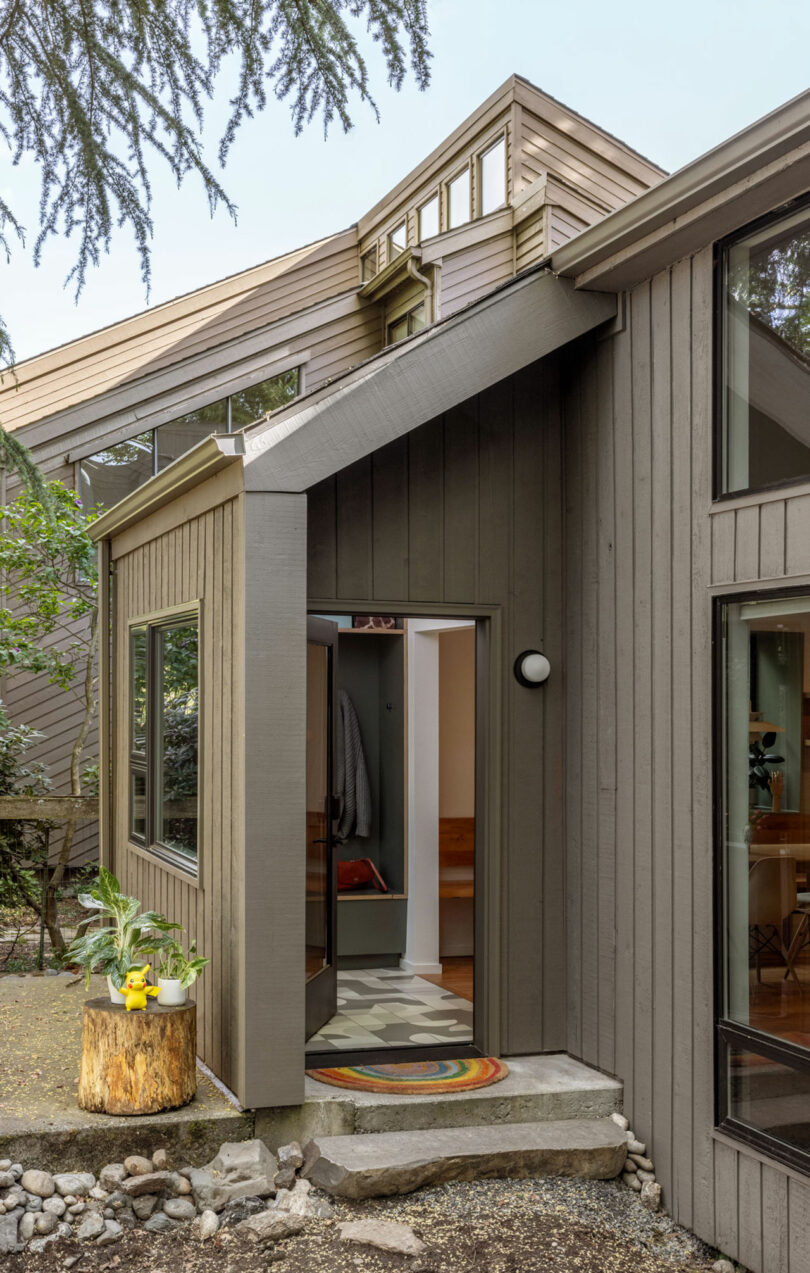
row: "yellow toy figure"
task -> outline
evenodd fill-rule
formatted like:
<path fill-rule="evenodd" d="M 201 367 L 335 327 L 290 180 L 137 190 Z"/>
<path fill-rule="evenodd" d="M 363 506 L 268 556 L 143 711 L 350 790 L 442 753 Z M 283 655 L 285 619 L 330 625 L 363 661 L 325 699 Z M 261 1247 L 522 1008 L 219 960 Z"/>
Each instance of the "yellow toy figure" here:
<path fill-rule="evenodd" d="M 134 1010 L 145 1010 L 147 1006 L 147 996 L 155 996 L 159 993 L 158 988 L 148 985 L 146 981 L 146 974 L 151 966 L 147 964 L 141 970 L 135 969 L 129 971 L 121 991 L 125 996 L 125 1006 L 127 1011 Z"/>

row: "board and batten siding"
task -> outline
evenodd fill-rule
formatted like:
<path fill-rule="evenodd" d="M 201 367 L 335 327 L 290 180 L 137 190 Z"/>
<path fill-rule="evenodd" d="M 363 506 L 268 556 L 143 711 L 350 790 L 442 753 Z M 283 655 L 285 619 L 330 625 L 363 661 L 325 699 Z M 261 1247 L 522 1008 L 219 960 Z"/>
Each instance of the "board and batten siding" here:
<path fill-rule="evenodd" d="M 191 991 L 198 1004 L 198 1054 L 229 1087 L 238 1091 L 243 1036 L 243 974 L 244 894 L 241 877 L 244 812 L 242 797 L 244 693 L 243 496 L 237 495 L 171 526 L 160 512 L 137 527 L 139 543 L 126 531 L 113 542 L 113 793 L 111 866 L 126 892 L 184 926 L 183 942 L 196 940 L 199 952 L 212 961 Z M 200 608 L 200 768 L 199 879 L 191 880 L 148 853 L 128 844 L 128 629 L 133 620 L 197 600 Z"/>
<path fill-rule="evenodd" d="M 515 655 L 526 648 L 543 648 L 555 669 L 561 662 L 561 467 L 556 365 L 551 358 L 482 393 L 312 488 L 308 494 L 308 594 L 327 614 L 343 608 L 397 612 L 397 603 L 499 607 L 502 619 L 501 852 L 502 869 L 501 1048 L 506 1055 L 565 1048 L 565 969 L 562 814 L 562 681 L 555 675 L 541 695 L 520 687 L 511 672 Z"/>
<path fill-rule="evenodd" d="M 627 297 L 623 330 L 602 341 L 586 339 L 569 351 L 564 371 L 566 740 L 567 1050 L 622 1078 L 626 1112 L 638 1137 L 647 1144 L 671 1215 L 757 1273 L 810 1273 L 810 1180 L 714 1133 L 712 726 L 711 612 L 713 596 L 761 578 L 775 584 L 810 579 L 810 494 L 784 492 L 711 508 L 713 250 L 709 247 L 634 289 Z"/>

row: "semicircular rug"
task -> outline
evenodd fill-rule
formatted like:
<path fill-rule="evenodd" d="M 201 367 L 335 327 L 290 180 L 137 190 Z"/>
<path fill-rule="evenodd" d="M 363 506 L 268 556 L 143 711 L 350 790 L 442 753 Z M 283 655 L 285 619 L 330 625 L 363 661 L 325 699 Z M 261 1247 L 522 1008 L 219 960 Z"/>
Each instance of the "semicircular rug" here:
<path fill-rule="evenodd" d="M 308 1076 L 322 1083 L 350 1089 L 373 1092 L 424 1095 L 467 1091 L 493 1084 L 505 1078 L 509 1072 L 506 1063 L 494 1058 L 472 1058 L 459 1060 L 418 1061 L 388 1064 L 364 1065 L 307 1070 Z"/>

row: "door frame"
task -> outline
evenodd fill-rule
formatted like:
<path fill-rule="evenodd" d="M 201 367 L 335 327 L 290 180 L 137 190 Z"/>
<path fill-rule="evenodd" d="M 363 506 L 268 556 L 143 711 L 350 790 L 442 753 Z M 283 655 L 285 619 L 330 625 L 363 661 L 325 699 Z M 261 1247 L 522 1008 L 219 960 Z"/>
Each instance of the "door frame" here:
<path fill-rule="evenodd" d="M 305 1025 L 305 1040 L 320 1027 L 313 1025 L 313 1017 L 320 1016 L 319 1005 L 337 1000 L 337 897 L 336 860 L 334 841 L 334 775 L 336 754 L 338 719 L 338 698 L 336 668 L 337 660 L 337 625 L 308 614 L 307 619 L 307 645 L 318 645 L 327 650 L 327 753 L 326 786 L 324 816 L 325 820 L 327 873 L 326 922 L 326 950 L 329 960 L 327 965 L 306 981 Z"/>
<path fill-rule="evenodd" d="M 402 1059 L 438 1059 L 447 1056 L 499 1055 L 501 1049 L 502 993 L 503 827 L 502 762 L 504 665 L 503 660 L 503 619 L 501 606 L 389 600 L 308 598 L 307 615 L 397 614 L 407 618 L 468 619 L 476 623 L 476 695 L 474 952 L 474 1036 L 472 1045 L 439 1045 L 396 1048 Z M 306 1053 L 306 1068 L 334 1064 L 337 1057 L 342 1065 L 391 1061 L 393 1048 L 350 1052 Z"/>

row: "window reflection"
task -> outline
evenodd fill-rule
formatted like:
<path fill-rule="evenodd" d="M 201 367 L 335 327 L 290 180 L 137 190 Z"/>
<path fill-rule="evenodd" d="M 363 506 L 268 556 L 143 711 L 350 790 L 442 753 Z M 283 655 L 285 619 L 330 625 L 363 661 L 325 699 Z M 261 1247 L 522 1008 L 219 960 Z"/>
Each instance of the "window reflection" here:
<path fill-rule="evenodd" d="M 471 185 L 469 168 L 465 168 L 455 179 L 450 182 L 447 189 L 448 195 L 448 222 L 451 229 L 471 221 Z"/>
<path fill-rule="evenodd" d="M 257 385 L 239 391 L 231 397 L 232 428 L 235 430 L 260 420 L 264 415 L 293 400 L 299 394 L 299 369 L 296 368 L 263 381 Z"/>
<path fill-rule="evenodd" d="M 439 198 L 438 194 L 419 207 L 418 213 L 419 235 L 420 242 L 438 235 L 440 231 L 439 208 Z"/>
<path fill-rule="evenodd" d="M 810 476 L 810 210 L 806 209 L 765 225 L 728 246 L 724 254 L 725 286 L 724 385 L 721 490 L 727 492 L 761 487 L 781 481 Z"/>
<path fill-rule="evenodd" d="M 156 656 L 159 680 L 158 698 L 159 710 L 157 746 L 158 756 L 156 841 L 170 849 L 195 858 L 197 850 L 198 734 L 199 697 L 198 690 L 198 631 L 196 623 L 187 621 L 176 626 L 160 628 L 156 633 Z"/>
<path fill-rule="evenodd" d="M 228 431 L 228 400 L 226 398 L 182 416 L 156 429 L 158 452 L 158 470 L 162 470 L 198 443 L 214 433 L 223 433 Z"/>
<path fill-rule="evenodd" d="M 731 1049 L 728 1058 L 728 1112 L 730 1116 L 802 1150 L 810 1151 L 810 1073 L 799 1070 L 757 1052 Z"/>
<path fill-rule="evenodd" d="M 482 216 L 492 212 L 506 203 L 506 149 L 505 138 L 501 137 L 497 143 L 480 156 L 480 211 Z"/>
<path fill-rule="evenodd" d="M 81 462 L 80 488 L 82 503 L 88 513 L 99 507 L 110 508 L 145 482 L 152 476 L 154 465 L 154 449 L 153 432 L 150 430 L 98 453 Z"/>

